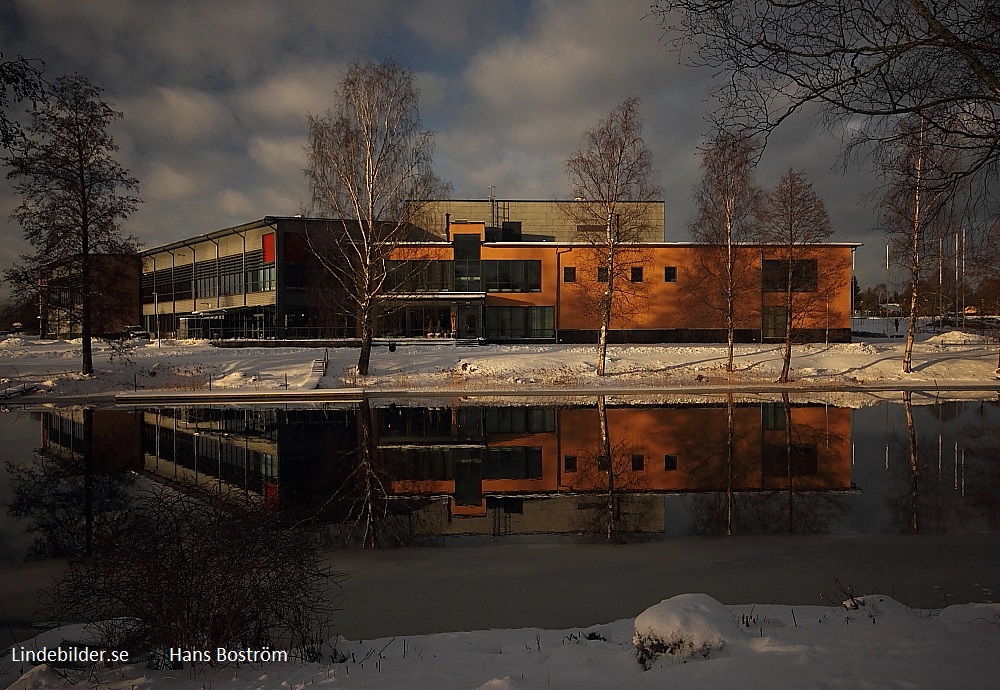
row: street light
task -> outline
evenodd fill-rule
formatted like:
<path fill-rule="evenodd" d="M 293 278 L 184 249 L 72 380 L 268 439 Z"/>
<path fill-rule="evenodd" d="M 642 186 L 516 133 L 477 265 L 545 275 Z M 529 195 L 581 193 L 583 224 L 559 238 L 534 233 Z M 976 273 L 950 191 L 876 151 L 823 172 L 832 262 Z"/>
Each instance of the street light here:
<path fill-rule="evenodd" d="M 158 294 L 155 290 L 153 293 L 154 301 L 154 318 L 156 326 L 156 330 L 157 346 L 159 349 L 161 347 L 160 338 L 160 323 L 158 311 Z"/>

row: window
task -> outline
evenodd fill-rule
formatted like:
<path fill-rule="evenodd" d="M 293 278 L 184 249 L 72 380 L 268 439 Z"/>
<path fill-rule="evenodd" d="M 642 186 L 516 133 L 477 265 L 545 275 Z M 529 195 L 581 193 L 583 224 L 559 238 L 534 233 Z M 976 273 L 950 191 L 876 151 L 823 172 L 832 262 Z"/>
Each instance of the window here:
<path fill-rule="evenodd" d="M 643 267 L 631 267 L 631 282 L 635 283 L 639 283 L 643 282 Z"/>
<path fill-rule="evenodd" d="M 818 263 L 816 259 L 791 260 L 791 292 L 816 292 L 818 279 Z M 788 286 L 789 260 L 784 259 L 778 260 L 764 260 L 762 271 L 762 292 L 785 292 Z"/>
<path fill-rule="evenodd" d="M 568 455 L 564 457 L 564 470 L 567 472 L 577 472 L 577 457 L 573 455 Z"/>
<path fill-rule="evenodd" d="M 488 260 L 481 262 L 483 286 L 486 292 L 541 292 L 541 260 Z"/>
<path fill-rule="evenodd" d="M 484 450 L 482 462 L 483 466 L 482 473 L 482 479 L 541 479 L 543 475 L 542 462 L 542 448 L 538 446 L 525 447 L 517 446 L 488 448 Z"/>
<path fill-rule="evenodd" d="M 451 291 L 453 284 L 453 262 L 444 260 L 430 260 L 426 261 L 402 260 L 402 261 L 386 261 L 389 288 L 396 291 L 405 293 L 416 292 L 432 292 Z"/>
<path fill-rule="evenodd" d="M 764 403 L 762 406 L 762 426 L 764 430 L 784 430 L 786 427 L 786 423 L 785 411 L 783 405 L 779 403 Z"/>
<path fill-rule="evenodd" d="M 676 471 L 678 464 L 678 458 L 676 454 L 664 454 L 664 471 Z"/>
<path fill-rule="evenodd" d="M 486 338 L 511 339 L 534 338 L 554 338 L 554 307 L 534 306 L 530 307 L 504 306 L 487 306 L 485 310 L 485 334 Z"/>
<path fill-rule="evenodd" d="M 602 454 L 597 456 L 597 467 L 599 471 L 609 471 L 609 461 L 608 456 Z"/>
<path fill-rule="evenodd" d="M 597 267 L 597 282 L 607 283 L 609 279 L 608 268 L 606 267 Z"/>
<path fill-rule="evenodd" d="M 674 266 L 664 267 L 664 282 L 668 282 L 672 283 L 677 281 L 677 268 Z"/>
<path fill-rule="evenodd" d="M 563 279 L 564 283 L 576 283 L 576 267 L 568 266 L 564 268 L 564 274 Z"/>
<path fill-rule="evenodd" d="M 640 454 L 632 454 L 631 458 L 632 466 L 632 471 L 640 471 L 644 470 L 644 455 Z"/>

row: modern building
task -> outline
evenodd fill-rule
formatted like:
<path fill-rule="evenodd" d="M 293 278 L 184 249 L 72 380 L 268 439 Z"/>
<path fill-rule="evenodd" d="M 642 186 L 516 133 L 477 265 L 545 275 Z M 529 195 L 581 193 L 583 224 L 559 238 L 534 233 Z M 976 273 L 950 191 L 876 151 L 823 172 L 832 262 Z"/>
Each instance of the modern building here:
<path fill-rule="evenodd" d="M 386 263 L 388 283 L 375 333 L 382 338 L 439 338 L 503 342 L 537 341 L 573 343 L 597 342 L 601 298 L 608 283 L 608 268 L 599 250 L 577 239 L 564 206 L 580 202 L 503 202 L 491 200 L 429 203 L 426 227 L 414 227 L 413 241 L 397 244 Z M 266 217 L 260 220 L 144 251 L 141 294 L 144 325 L 151 332 L 183 338 L 236 338 L 253 339 L 348 338 L 356 336 L 351 310 L 309 248 L 310 239 L 344 231 L 341 221 L 298 217 Z M 657 240 L 627 245 L 616 256 L 614 310 L 609 339 L 617 343 L 722 342 L 727 337 L 720 247 L 693 243 L 668 243 Z M 783 338 L 787 309 L 783 280 L 791 261 L 794 274 L 792 324 L 798 341 L 849 342 L 853 252 L 857 243 L 826 243 L 796 248 L 793 257 L 779 245 L 742 245 L 737 248 L 736 340 L 758 342 Z M 662 239 L 662 201 L 643 205 L 653 234 Z M 482 219 L 454 217 L 478 212 L 490 215 Z"/>

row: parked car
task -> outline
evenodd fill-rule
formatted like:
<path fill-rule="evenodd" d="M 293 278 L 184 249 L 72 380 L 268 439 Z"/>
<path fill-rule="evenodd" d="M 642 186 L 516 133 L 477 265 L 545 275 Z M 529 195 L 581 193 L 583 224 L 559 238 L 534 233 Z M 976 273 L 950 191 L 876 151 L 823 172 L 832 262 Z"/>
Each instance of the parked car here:
<path fill-rule="evenodd" d="M 151 338 L 150 333 L 141 327 L 139 326 L 127 326 L 122 330 L 121 337 L 125 340 L 135 339 L 150 340 Z"/>

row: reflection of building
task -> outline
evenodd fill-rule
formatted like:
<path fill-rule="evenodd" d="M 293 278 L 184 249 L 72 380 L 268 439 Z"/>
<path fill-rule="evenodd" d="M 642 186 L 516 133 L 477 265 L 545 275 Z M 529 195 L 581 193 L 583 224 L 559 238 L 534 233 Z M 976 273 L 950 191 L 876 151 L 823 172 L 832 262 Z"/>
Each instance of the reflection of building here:
<path fill-rule="evenodd" d="M 594 295 L 602 293 L 606 272 L 591 247 L 574 241 L 576 230 L 563 206 L 577 202 L 491 201 L 432 202 L 425 228 L 414 228 L 414 240 L 396 247 L 387 266 L 391 295 L 377 325 L 378 337 L 486 339 L 494 342 L 536 340 L 564 342 L 596 341 Z M 260 220 L 148 250 L 143 254 L 142 310 L 148 331 L 203 338 L 323 338 L 355 336 L 353 313 L 316 266 L 304 238 L 345 231 L 338 220 L 267 217 Z M 619 280 L 631 308 L 617 310 L 610 335 L 611 342 L 724 342 L 726 328 L 717 304 L 718 280 L 712 278 L 717 250 L 704 245 L 662 242 L 663 203 L 649 203 L 649 241 L 626 249 L 629 272 Z M 799 340 L 850 341 L 851 252 L 858 244 L 830 243 L 803 249 L 795 260 L 793 323 Z M 746 279 L 737 302 L 737 339 L 749 343 L 783 336 L 785 308 L 776 278 L 788 264 L 778 246 L 744 245 L 737 249 Z"/>
<path fill-rule="evenodd" d="M 91 410 L 75 409 L 65 409 L 40 413 L 41 449 L 56 456 L 91 462 L 90 471 L 99 474 L 120 472 L 139 469 L 140 425 L 137 414 L 129 411 L 104 409 Z M 88 416 L 90 425 L 88 430 Z"/>
<path fill-rule="evenodd" d="M 337 483 L 333 478 L 342 472 L 357 441 L 354 410 L 268 409 L 264 408 L 226 409 L 203 407 L 163 408 L 144 411 L 142 448 L 144 468 L 162 479 L 192 485 L 220 493 L 234 493 L 255 500 L 262 500 L 271 507 L 289 511 L 321 504 L 324 499 L 323 492 L 335 490 Z"/>
<path fill-rule="evenodd" d="M 594 406 L 558 407 L 403 406 L 282 409 L 164 408 L 140 412 L 94 411 L 95 461 L 123 469 L 143 469 L 161 479 L 262 503 L 288 514 L 307 515 L 322 506 L 326 521 L 346 520 L 357 488 L 355 470 L 369 461 L 385 491 L 378 499 L 398 503 L 398 512 L 409 514 L 413 534 L 577 532 L 608 508 L 610 493 L 632 531 L 657 532 L 664 528 L 663 492 L 708 492 L 839 491 L 851 489 L 850 410 L 820 406 L 791 406 L 791 430 L 786 429 L 784 407 L 778 403 L 733 406 L 731 435 L 727 406 L 607 407 L 610 458 L 601 450 L 599 409 Z M 47 444 L 76 450 L 84 440 L 81 412 L 45 414 L 42 429 Z M 371 438 L 368 452 L 361 448 L 365 438 Z"/>
<path fill-rule="evenodd" d="M 91 281 L 91 335 L 119 335 L 125 327 L 138 323 L 138 307 L 137 302 L 140 265 L 138 256 L 98 254 L 89 256 Z M 44 275 L 39 280 L 38 315 L 41 338 L 72 338 L 81 336 L 82 322 L 82 281 L 78 257 L 47 265 Z"/>
<path fill-rule="evenodd" d="M 609 408 L 607 412 L 611 457 L 606 459 L 601 449 L 599 413 L 597 407 L 387 408 L 377 409 L 379 449 L 396 494 L 445 497 L 421 511 L 421 526 L 433 533 L 550 532 L 579 530 L 581 511 L 601 511 L 609 486 L 609 471 L 613 491 L 626 497 L 623 510 L 636 512 L 631 524 L 641 531 L 660 531 L 663 527 L 662 500 L 647 500 L 656 492 L 770 491 L 792 489 L 798 491 L 837 491 L 851 489 L 850 409 L 817 406 L 792 406 L 790 434 L 786 435 L 784 409 L 780 403 L 735 406 L 733 438 L 729 438 L 728 409 L 723 406 Z M 734 448 L 732 467 L 726 463 L 728 444 Z"/>

